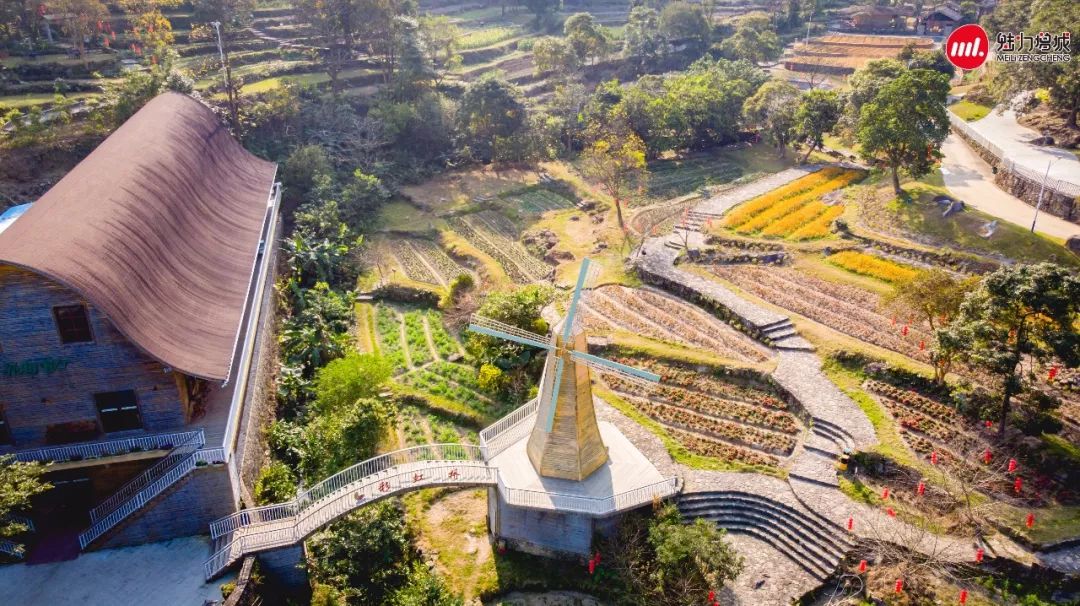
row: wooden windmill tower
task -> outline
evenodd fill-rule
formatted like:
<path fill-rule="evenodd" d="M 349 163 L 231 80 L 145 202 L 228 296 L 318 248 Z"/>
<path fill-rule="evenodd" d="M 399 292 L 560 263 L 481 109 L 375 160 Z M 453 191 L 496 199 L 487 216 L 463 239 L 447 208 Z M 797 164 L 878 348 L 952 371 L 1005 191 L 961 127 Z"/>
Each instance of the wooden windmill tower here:
<path fill-rule="evenodd" d="M 618 363 L 587 353 L 586 333 L 575 323 L 577 308 L 588 273 L 590 262 L 586 257 L 583 262 L 567 315 L 561 324 L 553 328 L 550 335 L 544 336 L 480 316 L 474 316 L 468 329 L 472 331 L 548 350 L 538 397 L 539 403 L 535 422 L 527 446 L 528 457 L 540 476 L 581 481 L 607 461 L 607 450 L 602 441 L 595 415 L 591 387 L 591 369 L 617 374 L 627 380 L 654 383 L 660 380 L 659 375 Z"/>

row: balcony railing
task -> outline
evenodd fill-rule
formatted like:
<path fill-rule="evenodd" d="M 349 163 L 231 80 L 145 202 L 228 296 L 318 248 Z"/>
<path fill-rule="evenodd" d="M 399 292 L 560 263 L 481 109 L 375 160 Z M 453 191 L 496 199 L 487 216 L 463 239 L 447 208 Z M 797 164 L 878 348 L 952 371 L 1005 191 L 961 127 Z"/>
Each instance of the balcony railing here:
<path fill-rule="evenodd" d="M 24 462 L 64 462 L 89 460 L 151 450 L 171 450 L 180 444 L 187 442 L 197 434 L 203 434 L 201 430 L 193 432 L 165 433 L 124 439 L 75 444 L 20 451 L 13 453 L 14 459 Z"/>
<path fill-rule="evenodd" d="M 535 398 L 497 421 L 480 432 L 479 439 L 485 460 L 489 461 L 502 452 L 508 447 L 528 434 L 532 428 L 532 422 L 538 410 L 538 398 Z"/>
<path fill-rule="evenodd" d="M 500 476 L 497 482 L 498 489 L 503 498 L 509 505 L 526 508 L 579 513 L 597 516 L 603 516 L 630 509 L 649 503 L 656 499 L 669 497 L 677 492 L 677 478 L 670 478 L 648 485 L 606 497 L 592 497 L 552 492 L 536 491 L 505 487 Z"/>

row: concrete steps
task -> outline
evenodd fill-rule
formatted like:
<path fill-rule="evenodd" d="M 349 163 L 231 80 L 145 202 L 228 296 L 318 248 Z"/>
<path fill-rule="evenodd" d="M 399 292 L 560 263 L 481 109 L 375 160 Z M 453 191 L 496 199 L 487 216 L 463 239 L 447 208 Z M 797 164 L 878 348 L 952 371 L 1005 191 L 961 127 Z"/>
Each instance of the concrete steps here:
<path fill-rule="evenodd" d="M 678 499 L 679 510 L 687 517 L 707 519 L 734 533 L 744 534 L 765 542 L 782 553 L 817 579 L 824 580 L 834 572 L 852 544 L 844 531 L 822 519 L 815 513 L 755 494 L 735 491 L 720 491 L 685 494 Z"/>
<path fill-rule="evenodd" d="M 819 418 L 813 418 L 812 432 L 816 435 L 833 442 L 838 446 L 841 452 L 846 449 L 852 451 L 856 450 L 854 440 L 847 432 L 837 425 Z"/>
<path fill-rule="evenodd" d="M 811 344 L 800 336 L 790 319 L 786 318 L 785 319 L 777 321 L 764 325 L 758 327 L 764 337 L 770 341 L 773 348 L 781 350 L 814 351 L 814 347 Z"/>

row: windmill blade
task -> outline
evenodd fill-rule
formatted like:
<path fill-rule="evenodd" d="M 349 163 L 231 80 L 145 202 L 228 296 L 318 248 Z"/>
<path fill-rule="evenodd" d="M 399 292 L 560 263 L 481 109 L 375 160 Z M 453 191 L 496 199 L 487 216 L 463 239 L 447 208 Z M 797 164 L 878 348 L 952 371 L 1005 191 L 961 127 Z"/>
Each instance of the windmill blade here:
<path fill-rule="evenodd" d="M 569 354 L 577 361 L 585 364 L 592 369 L 604 373 L 613 373 L 624 379 L 646 387 L 651 387 L 661 379 L 660 375 L 595 356 L 584 352 L 573 351 Z"/>
<path fill-rule="evenodd" d="M 555 349 L 554 345 L 549 342 L 550 338 L 483 316 L 473 315 L 467 330 L 486 335 L 509 340 L 526 345 L 551 350 Z"/>
<path fill-rule="evenodd" d="M 594 287 L 600 275 L 602 268 L 599 264 L 590 263 L 588 271 L 584 284 L 584 289 L 590 289 Z"/>
<path fill-rule="evenodd" d="M 549 433 L 552 431 L 556 410 L 559 390 L 561 386 L 562 375 L 564 368 L 564 361 L 562 357 L 557 357 L 555 367 L 555 374 L 550 395 L 550 411 L 547 418 L 545 431 Z"/>
<path fill-rule="evenodd" d="M 577 305 L 580 299 L 588 274 L 591 261 L 587 257 L 583 259 L 577 282 L 563 327 L 563 339 L 564 343 L 568 342 L 573 333 L 573 328 Z"/>

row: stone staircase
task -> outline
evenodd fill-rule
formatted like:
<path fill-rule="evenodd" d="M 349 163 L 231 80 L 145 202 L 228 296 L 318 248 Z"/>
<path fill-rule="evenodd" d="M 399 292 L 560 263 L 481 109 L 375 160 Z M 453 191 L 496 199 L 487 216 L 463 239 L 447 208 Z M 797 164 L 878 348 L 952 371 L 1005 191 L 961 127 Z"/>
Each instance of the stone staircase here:
<path fill-rule="evenodd" d="M 793 324 L 789 318 L 785 318 L 758 327 L 764 337 L 769 340 L 773 348 L 781 350 L 814 351 L 813 346 L 799 335 Z"/>
<path fill-rule="evenodd" d="M 746 535 L 770 545 L 817 579 L 823 581 L 833 574 L 853 544 L 846 532 L 839 526 L 808 509 L 791 505 L 753 493 L 737 491 L 717 491 L 685 494 L 678 498 L 678 507 L 685 517 L 709 520 L 732 533 Z"/>

